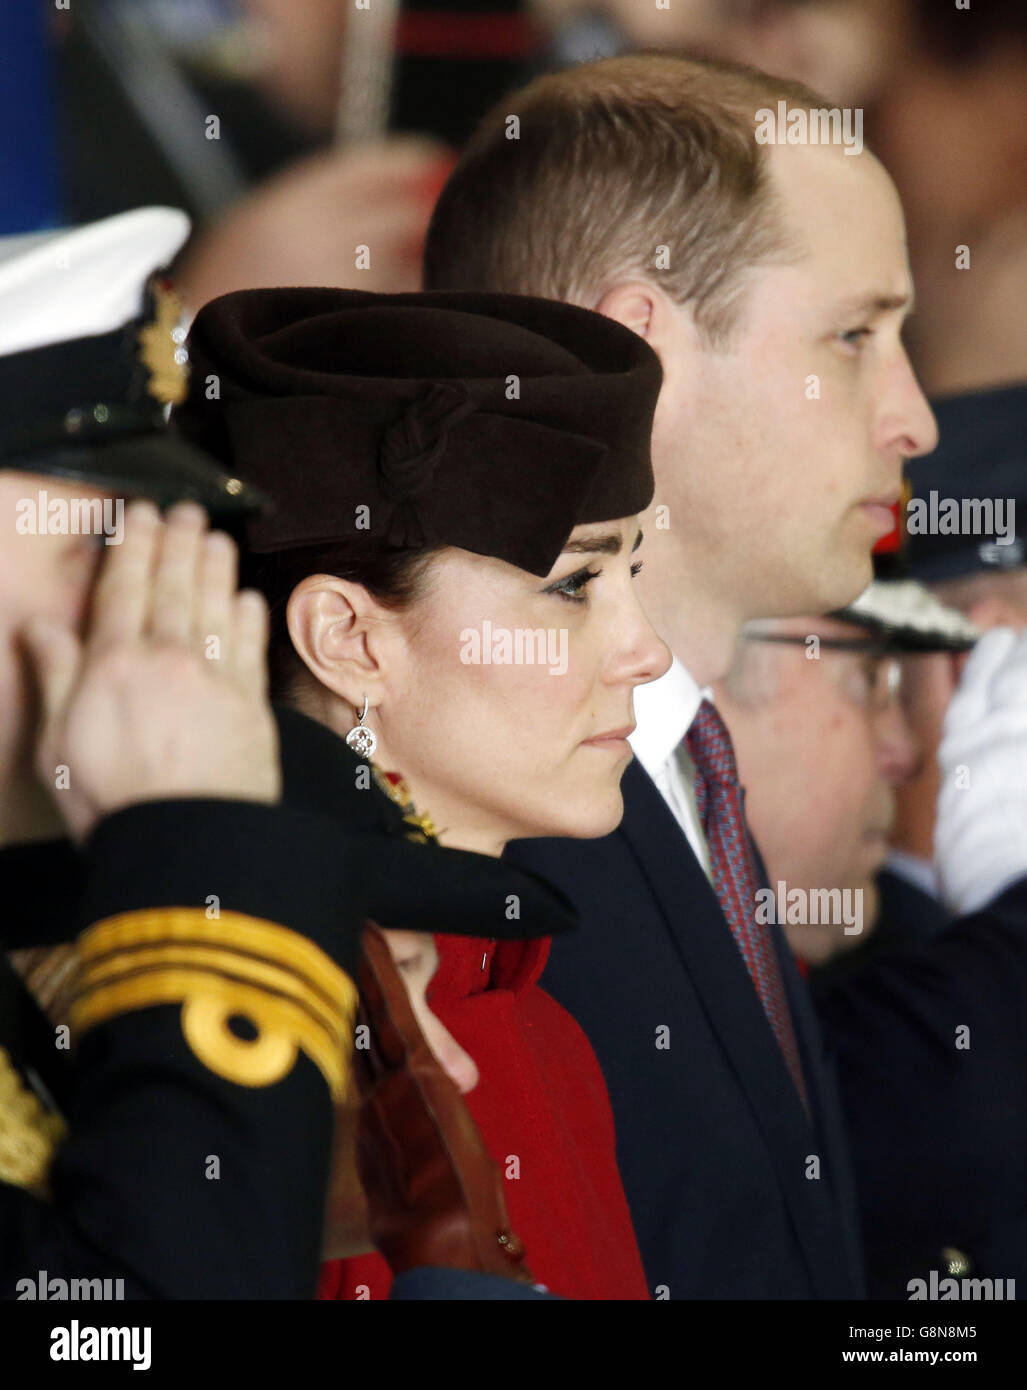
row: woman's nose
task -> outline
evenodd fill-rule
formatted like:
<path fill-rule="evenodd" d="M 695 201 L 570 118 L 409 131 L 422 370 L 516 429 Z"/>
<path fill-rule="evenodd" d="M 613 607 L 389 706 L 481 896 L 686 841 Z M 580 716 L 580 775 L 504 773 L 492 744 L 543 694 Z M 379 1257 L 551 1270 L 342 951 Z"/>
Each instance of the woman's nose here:
<path fill-rule="evenodd" d="M 625 649 L 625 665 L 632 684 L 645 684 L 657 679 L 668 671 L 672 663 L 672 654 L 668 646 L 657 633 L 641 605 L 636 598 L 636 621 L 630 642 Z"/>

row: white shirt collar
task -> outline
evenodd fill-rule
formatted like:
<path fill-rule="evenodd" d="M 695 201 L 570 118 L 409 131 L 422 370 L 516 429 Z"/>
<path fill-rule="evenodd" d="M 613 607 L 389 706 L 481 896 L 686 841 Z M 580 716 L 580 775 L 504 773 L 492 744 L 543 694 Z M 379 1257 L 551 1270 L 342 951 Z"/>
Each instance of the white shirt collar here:
<path fill-rule="evenodd" d="M 636 729 L 629 739 L 634 753 L 650 776 L 655 777 L 682 741 L 695 717 L 702 699 L 712 699 L 709 687 L 701 689 L 681 662 L 674 656 L 670 669 L 657 680 L 636 688 L 633 699 Z"/>
<path fill-rule="evenodd" d="M 884 866 L 932 898 L 939 898 L 938 886 L 934 868 L 931 862 L 897 849 L 891 849 Z"/>

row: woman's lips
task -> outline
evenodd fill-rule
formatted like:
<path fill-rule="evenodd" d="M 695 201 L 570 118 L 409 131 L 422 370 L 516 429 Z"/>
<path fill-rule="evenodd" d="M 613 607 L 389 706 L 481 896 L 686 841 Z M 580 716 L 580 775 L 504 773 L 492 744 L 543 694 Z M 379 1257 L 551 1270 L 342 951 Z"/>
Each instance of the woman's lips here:
<path fill-rule="evenodd" d="M 621 753 L 625 751 L 631 751 L 627 736 L 634 731 L 634 726 L 624 726 L 624 727 L 583 741 L 583 746 L 594 746 Z"/>

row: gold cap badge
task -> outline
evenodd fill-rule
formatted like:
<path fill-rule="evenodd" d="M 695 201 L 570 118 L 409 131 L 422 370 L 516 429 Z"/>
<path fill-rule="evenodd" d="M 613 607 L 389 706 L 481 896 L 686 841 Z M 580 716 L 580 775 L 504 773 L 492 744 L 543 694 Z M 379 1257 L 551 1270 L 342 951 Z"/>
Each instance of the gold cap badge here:
<path fill-rule="evenodd" d="M 187 371 L 188 353 L 184 345 L 186 331 L 183 325 L 184 307 L 182 299 L 166 277 L 154 276 L 148 284 L 150 316 L 138 334 L 140 357 L 150 374 L 147 386 L 148 393 L 163 405 L 178 405 L 185 399 L 187 391 Z"/>

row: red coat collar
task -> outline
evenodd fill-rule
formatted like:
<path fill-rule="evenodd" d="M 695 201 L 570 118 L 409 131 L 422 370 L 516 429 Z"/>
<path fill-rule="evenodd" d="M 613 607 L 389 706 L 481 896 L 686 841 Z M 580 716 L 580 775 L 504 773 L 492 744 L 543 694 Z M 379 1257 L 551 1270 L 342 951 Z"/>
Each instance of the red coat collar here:
<path fill-rule="evenodd" d="M 464 998 L 493 989 L 504 989 L 520 996 L 538 981 L 548 959 L 550 938 L 498 942 L 478 937 L 435 935 L 435 940 L 440 956 L 439 966 L 427 993 L 429 1001 Z"/>

